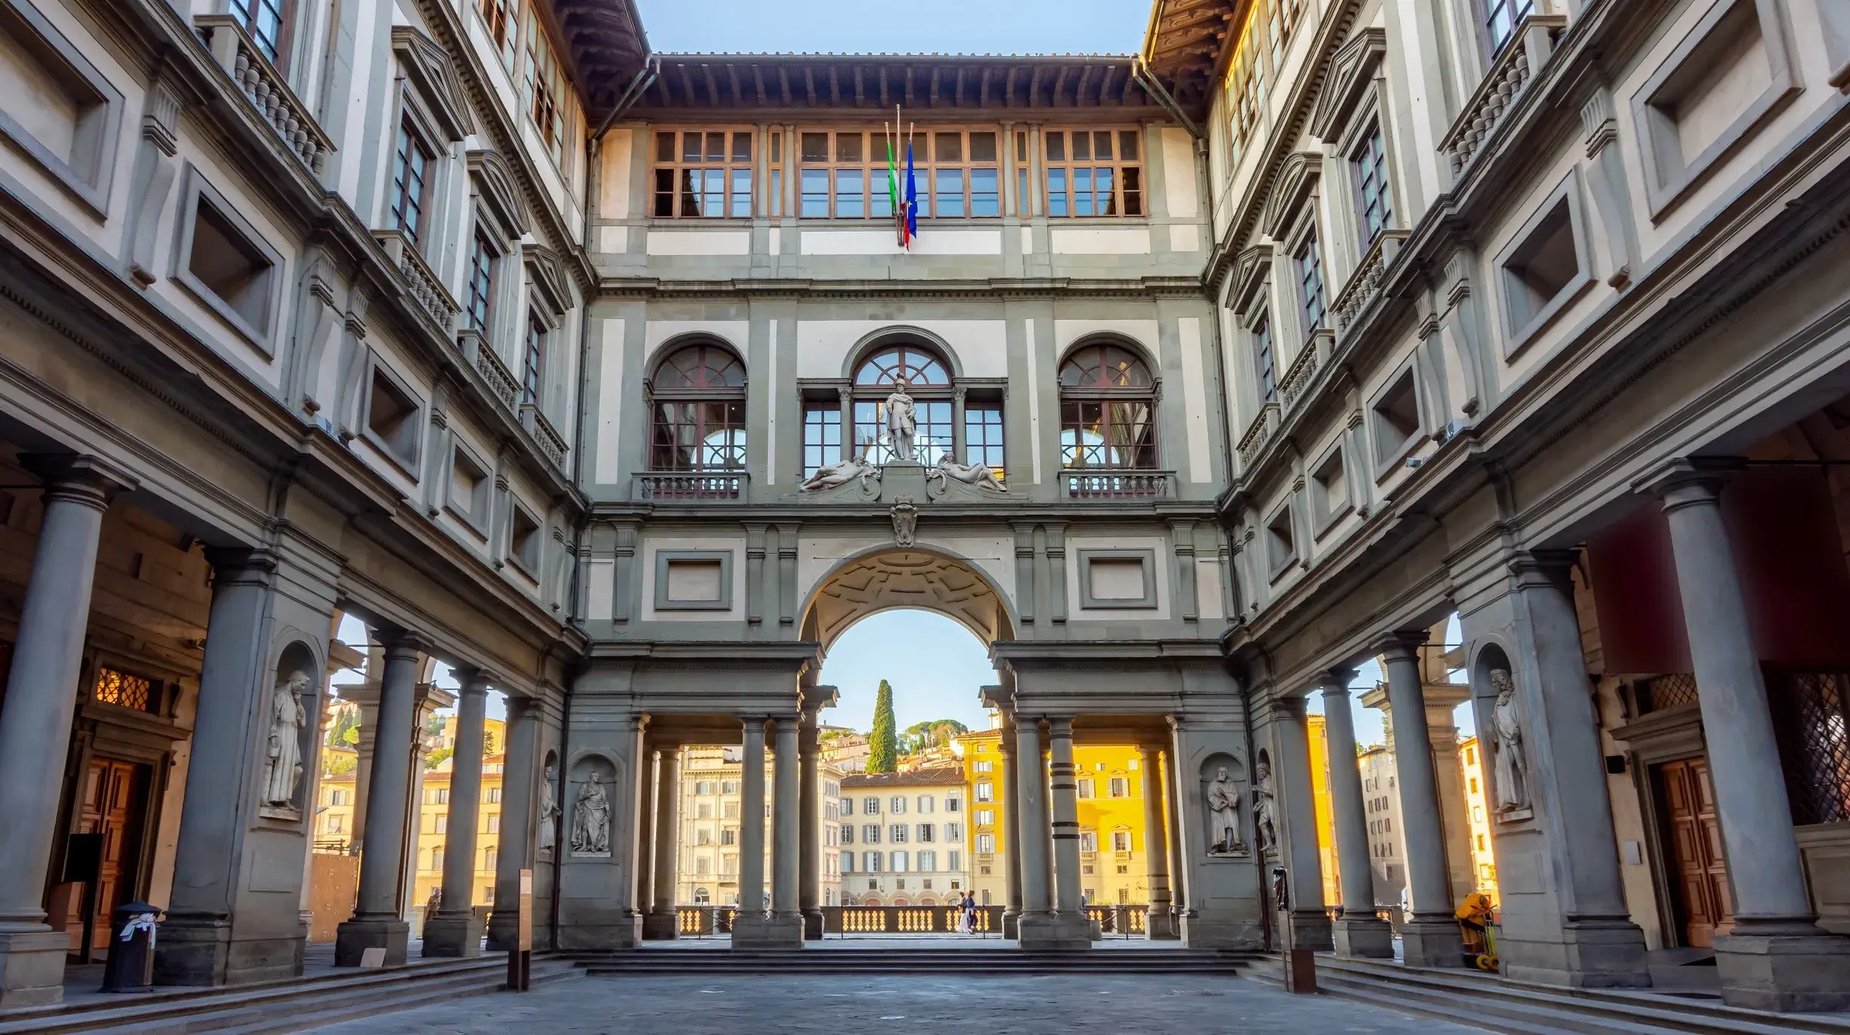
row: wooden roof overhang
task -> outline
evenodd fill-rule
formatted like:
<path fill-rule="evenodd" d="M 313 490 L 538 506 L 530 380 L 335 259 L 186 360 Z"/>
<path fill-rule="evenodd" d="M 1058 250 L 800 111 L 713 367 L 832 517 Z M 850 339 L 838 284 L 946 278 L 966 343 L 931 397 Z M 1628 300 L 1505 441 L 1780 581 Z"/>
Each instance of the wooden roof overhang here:
<path fill-rule="evenodd" d="M 1172 96 L 1179 107 L 1197 121 L 1205 118 L 1213 100 L 1214 92 L 1223 75 L 1237 31 L 1255 0 L 1155 0 L 1140 61 Z"/>
<path fill-rule="evenodd" d="M 551 16 L 569 52 L 568 58 L 588 112 L 599 118 L 613 107 L 644 64 L 650 50 L 635 0 L 551 0 Z"/>

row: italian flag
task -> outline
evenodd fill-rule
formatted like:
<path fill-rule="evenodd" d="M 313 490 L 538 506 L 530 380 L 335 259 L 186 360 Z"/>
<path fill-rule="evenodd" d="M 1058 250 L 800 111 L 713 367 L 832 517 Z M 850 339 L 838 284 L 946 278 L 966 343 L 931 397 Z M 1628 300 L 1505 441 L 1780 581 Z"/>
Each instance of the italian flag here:
<path fill-rule="evenodd" d="M 903 195 L 894 136 L 900 125 L 900 111 L 896 106 L 896 118 L 892 131 L 888 133 L 888 185 L 890 209 L 894 216 L 898 245 L 909 251 L 912 241 L 918 238 L 916 184 L 913 152 L 910 138 L 906 144 L 906 164 Z"/>

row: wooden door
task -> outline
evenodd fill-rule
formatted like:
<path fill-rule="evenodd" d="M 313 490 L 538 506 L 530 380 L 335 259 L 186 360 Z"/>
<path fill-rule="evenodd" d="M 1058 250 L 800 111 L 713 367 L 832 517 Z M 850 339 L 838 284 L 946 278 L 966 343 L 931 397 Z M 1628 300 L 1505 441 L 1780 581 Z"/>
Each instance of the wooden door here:
<path fill-rule="evenodd" d="M 1665 840 L 1669 850 L 1673 893 L 1685 947 L 1711 947 L 1714 936 L 1727 933 L 1733 922 L 1731 888 L 1706 758 L 1693 758 L 1659 765 L 1658 781 Z"/>
<path fill-rule="evenodd" d="M 96 913 L 92 948 L 107 950 L 111 910 L 133 899 L 136 893 L 144 822 L 146 815 L 149 766 L 94 755 L 87 771 L 76 833 L 102 835 L 101 866 L 96 898 Z M 73 950 L 82 947 L 82 918 L 80 909 L 69 926 Z"/>

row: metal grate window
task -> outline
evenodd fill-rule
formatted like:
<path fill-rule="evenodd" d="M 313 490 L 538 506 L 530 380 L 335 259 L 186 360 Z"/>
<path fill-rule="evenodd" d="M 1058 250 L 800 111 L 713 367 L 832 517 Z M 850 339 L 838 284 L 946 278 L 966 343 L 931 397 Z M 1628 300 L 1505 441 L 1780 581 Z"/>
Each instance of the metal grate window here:
<path fill-rule="evenodd" d="M 99 702 L 151 713 L 159 713 L 159 702 L 151 680 L 99 665 L 93 689 L 93 699 Z"/>
<path fill-rule="evenodd" d="M 1689 705 L 1696 705 L 1699 699 L 1694 676 L 1685 672 L 1658 676 L 1643 683 L 1640 688 L 1639 699 L 1639 709 L 1642 714 Z"/>
<path fill-rule="evenodd" d="M 1785 771 L 1794 824 L 1802 825 L 1850 821 L 1850 673 L 1767 673 L 1768 697 L 1774 705 L 1782 765 Z"/>

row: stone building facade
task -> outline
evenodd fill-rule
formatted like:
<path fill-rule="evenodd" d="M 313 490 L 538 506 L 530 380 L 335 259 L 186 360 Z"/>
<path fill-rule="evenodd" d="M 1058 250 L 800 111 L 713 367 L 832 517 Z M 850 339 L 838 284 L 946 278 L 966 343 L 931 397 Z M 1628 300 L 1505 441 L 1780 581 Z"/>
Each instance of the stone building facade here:
<path fill-rule="evenodd" d="M 933 906 L 954 904 L 972 887 L 965 840 L 971 815 L 961 766 L 936 766 L 891 773 L 856 773 L 841 779 L 839 848 L 833 861 L 839 876 L 843 905 Z"/>
<path fill-rule="evenodd" d="M 69 863 L 167 908 L 156 969 L 166 983 L 230 983 L 299 974 L 317 729 L 338 617 L 367 624 L 380 683 L 366 710 L 364 838 L 357 905 L 335 959 L 405 958 L 402 890 L 423 673 L 440 658 L 460 680 L 452 803 L 476 803 L 488 687 L 509 697 L 496 902 L 535 868 L 540 945 L 620 950 L 672 918 L 676 756 L 692 745 L 741 748 L 741 900 L 735 945 L 795 947 L 819 933 L 818 726 L 833 697 L 818 664 L 844 628 L 883 608 L 928 607 L 960 620 L 991 648 L 1017 859 L 1005 875 L 1009 930 L 1026 946 L 1085 948 L 1074 743 L 1134 743 L 1165 776 L 1164 886 L 1189 946 L 1325 945 L 1363 956 L 1388 951 L 1372 902 L 1360 773 L 1331 771 L 1341 899 L 1367 905 L 1329 921 L 1322 898 L 1304 698 L 1322 693 L 1332 760 L 1352 758 L 1351 668 L 1381 656 L 1390 713 L 1431 717 L 1430 630 L 1459 615 L 1467 696 L 1488 732 L 1507 978 L 1572 985 L 1641 985 L 1648 946 L 1712 946 L 1729 1002 L 1791 1010 L 1850 1005 L 1845 591 L 1845 247 L 1850 14 L 1836 0 L 1162 0 L 1136 57 L 655 55 L 623 0 L 415 0 L 331 6 L 256 0 L 0 0 L 7 107 L 0 129 L 0 637 L 7 645 L 0 775 L 0 1006 L 56 999 L 70 934 L 47 921 Z M 1453 861 L 1429 722 L 1400 722 L 1395 762 L 1412 902 L 1406 959 L 1456 962 Z M 879 179 L 894 105 L 924 169 L 920 239 L 897 246 Z M 477 823 L 450 821 L 445 899 L 469 901 Z M 479 952 L 479 924 L 463 909 L 426 924 L 426 953 Z M 490 914 L 490 944 L 506 945 L 514 916 Z"/>

